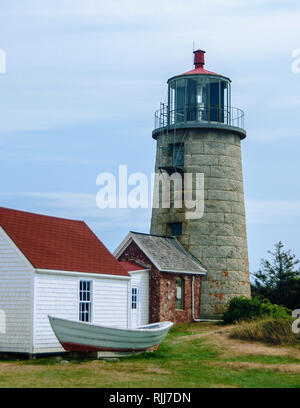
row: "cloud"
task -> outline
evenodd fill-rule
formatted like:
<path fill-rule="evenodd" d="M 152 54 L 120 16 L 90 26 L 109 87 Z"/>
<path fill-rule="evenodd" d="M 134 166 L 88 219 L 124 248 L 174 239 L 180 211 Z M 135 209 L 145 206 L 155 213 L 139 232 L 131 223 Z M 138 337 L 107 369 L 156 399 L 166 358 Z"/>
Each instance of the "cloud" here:
<path fill-rule="evenodd" d="M 131 225 L 142 227 L 148 226 L 150 221 L 151 209 L 133 209 L 129 208 L 125 209 L 99 209 L 96 204 L 96 194 L 67 192 L 20 192 L 12 193 L 3 191 L 0 195 L 2 199 L 17 197 L 21 198 L 22 205 L 26 204 L 26 199 L 30 199 L 31 208 L 36 208 L 38 212 L 42 212 L 51 215 L 62 217 L 80 219 L 87 219 L 95 225 L 102 228 L 110 229 L 127 226 L 129 229 Z M 300 222 L 300 200 L 247 200 L 246 204 L 247 224 L 287 224 Z"/>
<path fill-rule="evenodd" d="M 44 163 L 49 162 L 58 163 L 66 165 L 83 165 L 88 166 L 98 164 L 96 165 L 101 165 L 111 163 L 111 160 L 107 159 L 96 160 L 90 159 L 86 159 L 75 156 L 76 155 L 72 156 L 41 153 L 36 154 L 28 152 L 28 154 L 24 154 L 24 152 L 10 152 L 12 153 L 4 152 L 0 152 L 0 156 L 2 161 L 13 161 L 14 163 L 19 162 L 17 163 L 24 162 L 39 162 Z"/>
<path fill-rule="evenodd" d="M 58 217 L 67 218 L 82 219 L 86 221 L 97 229 L 113 230 L 124 227 L 130 228 L 146 228 L 149 224 L 151 209 L 140 209 L 142 208 L 133 209 L 129 208 L 125 209 L 99 209 L 96 204 L 96 194 L 65 192 L 0 192 L 0 198 L 2 202 L 6 199 L 13 199 L 16 204 L 16 199 L 20 199 L 20 205 L 14 205 L 14 208 L 22 210 L 35 212 Z M 29 203 L 29 209 L 26 208 L 27 203 Z"/>
<path fill-rule="evenodd" d="M 272 109 L 278 109 L 283 110 L 292 109 L 290 108 L 297 110 L 300 108 L 300 95 L 294 94 L 296 95 L 284 96 L 275 98 L 271 100 L 267 103 L 267 108 Z M 300 76 L 299 79 L 300 81 Z"/>
<path fill-rule="evenodd" d="M 252 99 L 248 87 L 259 97 L 261 80 L 255 83 L 255 76 L 265 78 L 265 87 L 270 79 L 266 79 L 281 57 L 289 68 L 291 61 L 290 50 L 299 46 L 296 39 L 300 37 L 300 10 L 295 1 L 253 1 L 247 4 L 239 0 L 191 0 L 188 4 L 182 0 L 172 0 L 150 2 L 133 0 L 119 1 L 80 0 L 75 2 L 67 0 L 20 1 L 6 2 L 1 6 L 2 12 L 1 25 L 4 41 L 3 47 L 7 53 L 7 74 L 0 78 L 1 93 L 0 110 L 1 132 L 54 129 L 66 125 L 96 121 L 123 120 L 133 115 L 148 118 L 167 90 L 163 82 L 170 76 L 187 70 L 192 62 L 191 50 L 193 41 L 208 51 L 207 58 L 209 67 L 218 72 L 232 71 L 236 78 L 253 76 L 252 83 L 245 83 L 242 95 L 237 100 L 244 107 Z M 220 47 L 220 37 L 225 39 Z"/>
<path fill-rule="evenodd" d="M 246 204 L 247 224 L 270 224 L 274 225 L 281 224 L 300 224 L 300 201 L 298 200 L 283 201 L 279 200 L 264 200 L 260 201 L 250 200 L 246 200 Z"/>
<path fill-rule="evenodd" d="M 262 129 L 252 129 L 247 132 L 248 134 L 249 139 L 250 139 L 256 142 L 266 142 L 283 140 L 288 139 L 299 138 L 300 134 L 300 130 L 298 129 L 290 129 L 287 127 L 285 128 L 276 128 L 272 129 L 268 128 Z"/>

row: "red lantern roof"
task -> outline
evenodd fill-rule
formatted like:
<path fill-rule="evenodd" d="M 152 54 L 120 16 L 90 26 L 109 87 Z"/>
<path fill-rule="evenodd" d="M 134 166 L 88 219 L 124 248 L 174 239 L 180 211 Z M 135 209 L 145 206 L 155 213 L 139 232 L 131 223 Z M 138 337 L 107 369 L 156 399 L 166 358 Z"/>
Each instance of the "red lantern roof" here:
<path fill-rule="evenodd" d="M 205 61 L 205 55 L 204 57 L 205 51 L 199 49 L 195 51 L 194 52 L 194 62 L 195 68 L 178 76 L 185 75 L 199 74 L 206 75 L 214 75 L 221 76 L 221 75 L 211 71 L 204 69 Z"/>

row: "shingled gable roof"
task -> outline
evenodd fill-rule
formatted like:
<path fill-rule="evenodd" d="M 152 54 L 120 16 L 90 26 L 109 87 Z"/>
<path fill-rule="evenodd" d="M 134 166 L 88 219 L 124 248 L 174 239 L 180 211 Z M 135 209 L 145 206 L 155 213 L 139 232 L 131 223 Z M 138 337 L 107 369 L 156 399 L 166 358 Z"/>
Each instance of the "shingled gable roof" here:
<path fill-rule="evenodd" d="M 168 272 L 205 275 L 206 271 L 202 264 L 187 250 L 181 245 L 175 237 L 166 237 L 148 234 L 134 232 L 130 232 L 116 250 L 115 249 L 114 255 L 118 258 L 130 244 L 131 242 L 135 242 L 136 244 L 156 267 L 160 272 Z"/>
<path fill-rule="evenodd" d="M 0 225 L 6 233 L 19 249 L 36 269 L 58 270 L 62 271 L 79 272 L 125 276 L 130 276 L 127 272 L 83 221 L 74 220 L 36 214 L 4 208 L 0 206 Z"/>

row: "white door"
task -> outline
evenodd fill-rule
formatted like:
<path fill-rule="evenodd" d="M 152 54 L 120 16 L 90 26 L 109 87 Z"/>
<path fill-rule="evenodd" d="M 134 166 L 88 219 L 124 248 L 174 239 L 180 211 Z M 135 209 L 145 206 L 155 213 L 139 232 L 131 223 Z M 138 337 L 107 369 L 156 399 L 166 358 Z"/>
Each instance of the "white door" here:
<path fill-rule="evenodd" d="M 134 285 L 136 286 L 132 286 L 131 291 L 131 326 L 134 327 L 140 326 L 139 325 L 139 293 L 138 286 Z"/>

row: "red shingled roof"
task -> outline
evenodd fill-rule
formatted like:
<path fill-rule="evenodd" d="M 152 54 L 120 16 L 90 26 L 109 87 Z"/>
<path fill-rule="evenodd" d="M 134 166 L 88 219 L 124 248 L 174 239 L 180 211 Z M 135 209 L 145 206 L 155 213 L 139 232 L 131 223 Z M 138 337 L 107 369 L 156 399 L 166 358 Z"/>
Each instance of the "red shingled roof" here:
<path fill-rule="evenodd" d="M 4 208 L 0 206 L 0 225 L 35 268 L 105 274 L 115 275 L 130 276 L 96 236 L 83 221 L 72 220 L 36 214 Z"/>
<path fill-rule="evenodd" d="M 138 271 L 144 270 L 148 269 L 144 267 L 135 263 L 136 262 L 125 261 L 121 261 L 119 262 L 125 270 L 129 272 L 132 271 Z"/>

